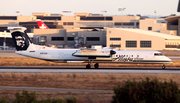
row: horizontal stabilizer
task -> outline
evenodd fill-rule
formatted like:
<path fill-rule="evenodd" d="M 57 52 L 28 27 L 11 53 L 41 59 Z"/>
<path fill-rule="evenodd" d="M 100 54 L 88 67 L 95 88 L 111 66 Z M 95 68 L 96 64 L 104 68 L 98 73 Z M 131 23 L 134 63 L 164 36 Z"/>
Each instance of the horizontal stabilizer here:
<path fill-rule="evenodd" d="M 24 27 L 9 27 L 6 29 L 10 30 L 11 33 L 15 31 L 19 31 L 23 32 L 28 28 Z"/>

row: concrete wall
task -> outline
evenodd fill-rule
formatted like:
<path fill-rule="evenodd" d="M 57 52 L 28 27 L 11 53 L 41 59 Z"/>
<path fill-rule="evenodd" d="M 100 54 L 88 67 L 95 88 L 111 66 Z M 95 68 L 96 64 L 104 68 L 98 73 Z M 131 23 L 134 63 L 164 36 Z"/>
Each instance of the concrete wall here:
<path fill-rule="evenodd" d="M 38 18 L 35 16 L 17 16 L 17 21 L 20 22 L 26 22 L 36 20 Z"/>
<path fill-rule="evenodd" d="M 66 29 L 34 29 L 34 38 L 33 42 L 35 43 L 37 41 L 35 41 L 36 39 L 35 38 L 39 36 L 46 36 L 47 40 L 46 44 L 65 45 L 72 45 L 76 42 L 72 41 L 67 41 L 67 37 L 77 37 L 75 36 L 80 37 L 98 37 L 101 39 L 98 41 L 87 41 L 85 45 L 86 45 L 90 46 L 88 45 L 99 44 L 105 46 L 106 46 L 106 31 L 81 31 L 83 30 L 79 31 L 75 29 L 74 30 L 70 29 L 69 30 L 67 29 L 68 32 L 66 32 Z M 53 41 L 52 42 L 51 37 L 64 37 L 64 41 Z"/>
<path fill-rule="evenodd" d="M 67 43 L 67 39 L 65 38 L 66 36 L 66 30 L 65 29 L 59 30 L 61 29 L 34 29 L 34 38 L 33 42 L 35 43 L 36 42 L 35 39 L 36 37 L 41 36 L 46 36 L 47 40 L 46 44 L 60 44 L 65 45 Z M 53 41 L 52 42 L 51 37 L 64 37 L 64 41 Z"/>
<path fill-rule="evenodd" d="M 36 20 L 36 16 L 17 16 L 17 20 L 0 20 L 0 24 L 1 28 L 3 26 L 18 26 L 19 24 L 19 22 L 26 22 L 34 20 Z"/>
<path fill-rule="evenodd" d="M 144 20 L 140 20 L 140 24 L 139 29 L 146 30 L 148 31 L 148 28 L 148 27 L 152 27 L 152 30 L 149 30 L 150 31 L 154 31 L 167 30 L 167 24 L 165 23 L 157 23 L 157 20 L 159 19 L 146 19 Z"/>
<path fill-rule="evenodd" d="M 81 36 L 88 37 L 99 37 L 100 39 L 100 41 L 87 41 L 87 45 L 101 45 L 106 46 L 106 31 L 80 31 L 82 32 L 78 32 L 78 36 L 81 37 Z"/>
<path fill-rule="evenodd" d="M 161 30 L 160 33 L 168 34 L 172 35 L 177 36 L 177 31 L 175 30 Z"/>
<path fill-rule="evenodd" d="M 107 36 L 106 40 L 107 42 L 106 44 L 109 48 L 111 44 L 115 45 L 119 45 L 120 43 L 121 47 L 120 49 L 125 50 L 161 50 L 165 49 L 165 39 L 160 37 L 152 36 L 139 33 L 131 32 L 127 31 L 114 28 L 108 28 L 107 31 Z M 151 41 L 151 48 L 141 48 L 140 46 L 140 42 L 141 40 L 146 41 Z M 137 47 L 133 48 L 130 48 L 126 47 L 126 40 L 130 41 L 132 41 L 130 40 L 137 41 Z M 122 39 L 119 41 L 110 41 L 111 36 L 112 37 L 119 37 Z"/>

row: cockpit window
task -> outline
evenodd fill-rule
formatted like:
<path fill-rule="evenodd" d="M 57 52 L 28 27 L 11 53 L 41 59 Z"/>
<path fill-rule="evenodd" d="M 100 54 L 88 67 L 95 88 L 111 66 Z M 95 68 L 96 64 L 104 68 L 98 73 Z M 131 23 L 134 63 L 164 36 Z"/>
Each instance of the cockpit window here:
<path fill-rule="evenodd" d="M 154 56 L 163 56 L 163 54 L 161 53 L 154 53 Z"/>

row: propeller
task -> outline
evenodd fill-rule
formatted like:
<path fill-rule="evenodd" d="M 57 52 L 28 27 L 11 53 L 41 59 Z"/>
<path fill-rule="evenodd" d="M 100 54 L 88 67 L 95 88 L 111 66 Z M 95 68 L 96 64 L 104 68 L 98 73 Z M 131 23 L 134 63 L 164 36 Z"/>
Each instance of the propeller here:
<path fill-rule="evenodd" d="M 110 50 L 110 54 L 111 56 L 115 54 L 117 53 L 114 51 L 114 50 Z"/>
<path fill-rule="evenodd" d="M 112 50 L 110 50 L 110 55 L 112 59 L 112 55 L 116 54 L 117 53 L 113 50 L 114 46 L 112 42 L 111 46 L 112 44 Z"/>

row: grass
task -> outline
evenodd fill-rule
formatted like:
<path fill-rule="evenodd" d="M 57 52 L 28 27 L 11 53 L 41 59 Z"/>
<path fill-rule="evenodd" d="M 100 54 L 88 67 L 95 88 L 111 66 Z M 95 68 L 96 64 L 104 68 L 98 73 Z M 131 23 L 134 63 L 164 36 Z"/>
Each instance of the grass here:
<path fill-rule="evenodd" d="M 77 98 L 77 102 L 80 103 L 110 103 L 112 100 L 113 93 L 98 93 L 82 92 L 70 92 L 72 91 L 64 92 L 58 92 L 60 91 L 54 92 L 45 92 L 40 91 L 36 92 L 36 94 L 37 100 L 39 100 L 51 98 L 51 99 L 54 98 L 60 98 L 64 99 L 66 98 L 73 97 Z M 12 102 L 15 97 L 15 93 L 17 92 L 22 93 L 22 91 L 16 90 L 0 90 L 0 97 L 4 96 L 6 99 L 10 101 L 10 103 L 12 103 L 11 100 Z M 31 92 L 32 91 L 28 92 L 31 93 Z"/>
<path fill-rule="evenodd" d="M 84 66 L 84 68 L 87 63 L 56 63 L 42 60 L 31 58 L 19 58 L 5 57 L 1 57 L 0 62 L 0 66 Z M 112 63 L 100 63 L 100 65 L 99 63 L 100 67 L 109 67 L 107 66 L 114 67 L 162 67 L 162 64 L 138 64 L 140 65 L 134 64 L 128 64 Z M 172 61 L 174 62 L 170 64 L 166 64 L 166 67 L 180 67 L 180 61 Z M 94 64 L 92 62 L 92 68 Z"/>
<path fill-rule="evenodd" d="M 138 81 L 142 81 L 141 80 L 146 78 L 147 77 L 151 78 L 149 79 L 157 78 L 162 81 L 168 81 L 171 79 L 176 82 L 180 85 L 180 75 L 178 74 L 150 74 L 152 73 L 146 74 L 135 74 L 131 73 L 127 74 L 107 73 L 71 73 L 30 73 L 32 74 L 26 73 L 3 73 L 5 74 L 0 74 L 0 78 L 1 82 L 0 81 L 0 86 L 14 86 L 41 87 L 63 88 L 70 89 L 81 89 L 100 90 L 112 90 L 114 86 L 121 85 L 122 85 L 128 80 L 132 80 L 134 79 Z"/>
<path fill-rule="evenodd" d="M 178 74 L 150 74 L 152 73 L 144 74 L 137 74 L 131 73 L 125 74 L 111 73 L 3 73 L 1 74 L 0 75 L 0 86 L 4 86 L 33 87 L 44 87 L 59 88 L 74 89 L 78 89 L 99 90 L 113 90 L 113 87 L 118 85 L 123 86 L 127 80 L 134 80 L 138 81 L 145 80 L 147 76 L 151 79 L 156 78 L 160 81 L 170 81 L 170 79 L 177 83 L 180 88 L 180 75 Z M 60 91 L 54 92 L 44 92 L 38 91 L 37 93 L 38 95 L 38 99 L 57 98 L 61 98 L 76 97 L 78 101 L 78 103 L 85 103 L 83 102 L 90 103 L 109 103 L 112 99 L 113 93 L 99 93 L 79 92 L 74 92 L 70 91 L 66 92 L 58 92 Z M 16 90 L 1 90 L 0 88 L 0 97 L 4 95 L 7 99 L 11 99 L 14 98 L 14 93 L 15 95 Z"/>
<path fill-rule="evenodd" d="M 163 54 L 166 56 L 180 56 L 180 54 Z"/>

